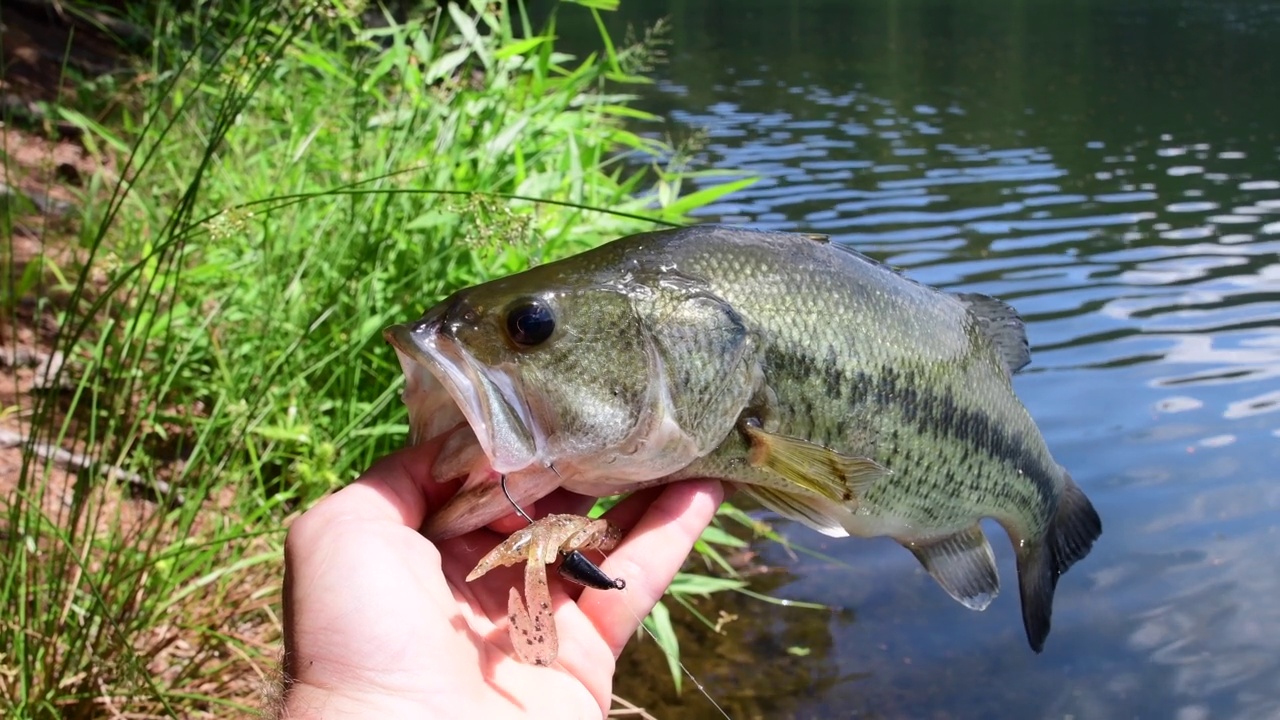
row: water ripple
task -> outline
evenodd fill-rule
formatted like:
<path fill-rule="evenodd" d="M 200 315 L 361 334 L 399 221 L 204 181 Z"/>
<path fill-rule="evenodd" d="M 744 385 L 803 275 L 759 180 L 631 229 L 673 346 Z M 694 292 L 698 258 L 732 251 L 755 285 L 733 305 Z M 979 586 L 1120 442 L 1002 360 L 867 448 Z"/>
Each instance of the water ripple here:
<path fill-rule="evenodd" d="M 972 3 L 945 24 L 900 33 L 915 13 L 900 8 L 863 26 L 809 27 L 797 34 L 804 71 L 788 74 L 784 37 L 720 38 L 726 47 L 749 47 L 757 59 L 726 75 L 719 55 L 709 62 L 674 63 L 660 92 L 677 122 L 707 129 L 709 165 L 758 173 L 764 180 L 704 212 L 706 219 L 824 233 L 946 290 L 990 293 L 1013 303 L 1026 321 L 1034 362 L 1014 381 L 1058 458 L 1087 489 L 1108 526 L 1093 555 L 1060 584 L 1051 649 L 1032 663 L 1012 649 L 1020 642 L 1016 603 L 999 600 L 980 617 L 956 609 L 895 547 L 850 543 L 822 547 L 860 569 L 852 576 L 822 566 L 797 571 L 808 599 L 857 605 L 858 623 L 828 626 L 835 656 L 814 658 L 811 672 L 866 678 L 801 701 L 796 716 L 903 717 L 1273 718 L 1280 711 L 1280 574 L 1271 552 L 1280 538 L 1280 486 L 1273 481 L 1280 453 L 1280 144 L 1274 108 L 1275 47 L 1280 41 L 1280 2 L 1174 0 L 1168 3 L 1067 3 L 1029 4 L 1025 17 L 1053 16 L 1024 55 L 991 41 L 993 26 L 1017 34 L 1022 26 Z M 1107 17 L 1094 33 L 1072 35 L 1090 55 L 1055 53 L 1066 22 Z M 1185 44 L 1153 63 L 1141 53 L 1151 42 L 1181 33 Z M 977 18 L 965 46 L 934 56 L 967 17 Z M 1149 24 L 1157 6 L 1177 15 L 1177 23 Z M 1004 574 L 1013 570 L 1007 547 L 995 542 Z M 1260 35 L 1249 58 L 1236 54 L 1252 33 Z M 855 15 L 876 4 L 851 4 L 840 12 Z M 1225 86 L 1180 80 L 1188 72 Z M 1212 42 L 1184 35 L 1190 22 Z M 711 72 L 714 83 L 682 76 Z M 838 40 L 815 51 L 825 32 Z M 777 622 L 767 609 L 758 621 Z"/>

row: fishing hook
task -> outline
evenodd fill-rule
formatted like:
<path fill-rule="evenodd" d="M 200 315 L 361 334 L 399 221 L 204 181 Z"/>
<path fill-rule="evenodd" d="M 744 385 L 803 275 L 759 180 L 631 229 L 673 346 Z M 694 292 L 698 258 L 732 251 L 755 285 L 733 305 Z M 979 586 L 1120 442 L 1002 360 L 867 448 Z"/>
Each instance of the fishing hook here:
<path fill-rule="evenodd" d="M 625 589 L 626 581 L 621 578 L 611 578 L 596 564 L 578 550 L 561 552 L 562 560 L 558 573 L 564 578 L 581 586 L 599 589 Z M 534 524 L 533 520 L 511 496 L 507 487 L 507 474 L 500 475 L 500 489 L 517 514 L 530 525 Z M 547 465 L 559 477 L 559 473 L 551 463 Z"/>
<path fill-rule="evenodd" d="M 509 492 L 507 486 L 507 476 L 505 473 L 500 475 L 500 488 L 506 498 L 513 507 L 518 515 L 524 519 L 528 525 L 532 525 L 534 521 L 512 497 Z"/>

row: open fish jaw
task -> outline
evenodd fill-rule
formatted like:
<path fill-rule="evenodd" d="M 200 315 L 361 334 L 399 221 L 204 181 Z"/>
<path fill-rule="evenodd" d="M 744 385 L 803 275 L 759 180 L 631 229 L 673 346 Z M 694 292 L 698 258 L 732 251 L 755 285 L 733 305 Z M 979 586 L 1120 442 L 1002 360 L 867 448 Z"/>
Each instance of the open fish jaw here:
<path fill-rule="evenodd" d="M 508 377 L 501 372 L 483 366 L 441 332 L 439 320 L 424 320 L 415 323 L 391 326 L 383 334 L 394 347 L 407 383 L 402 397 L 410 413 L 410 441 L 415 444 L 434 440 L 465 421 L 496 473 L 510 473 L 523 469 L 535 461 L 542 439 L 534 435 L 527 405 Z"/>
<path fill-rule="evenodd" d="M 466 421 L 464 414 L 452 395 L 434 374 L 425 366 L 417 362 L 396 347 L 396 354 L 405 378 L 405 386 L 402 392 L 402 399 L 409 412 L 409 444 L 416 445 L 433 441 Z"/>
<path fill-rule="evenodd" d="M 559 476 L 538 461 L 537 452 L 544 440 L 529 431 L 528 411 L 516 388 L 498 372 L 481 367 L 466 352 L 439 332 L 439 322 L 429 319 L 388 328 L 383 334 L 396 350 L 406 381 L 403 397 L 410 414 L 410 441 L 416 443 L 444 440 L 430 473 L 438 482 L 466 478 L 456 494 L 429 517 L 422 531 L 433 540 L 444 540 L 479 528 L 512 513 L 511 500 L 525 507 L 560 486 Z M 501 489 L 500 477 L 508 475 L 510 499 Z"/>

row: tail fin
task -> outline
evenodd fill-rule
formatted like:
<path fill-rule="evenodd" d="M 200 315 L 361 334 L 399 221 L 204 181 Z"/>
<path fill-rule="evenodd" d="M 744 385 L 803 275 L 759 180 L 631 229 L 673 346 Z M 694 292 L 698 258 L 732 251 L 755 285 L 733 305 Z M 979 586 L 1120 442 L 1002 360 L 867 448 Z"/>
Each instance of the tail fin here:
<path fill-rule="evenodd" d="M 1052 604 L 1058 578 L 1076 562 L 1086 556 L 1102 531 L 1101 519 L 1082 491 L 1064 470 L 1065 486 L 1055 515 L 1044 538 L 1037 542 L 1024 545 L 1017 554 L 1022 611 L 1025 631 L 1031 648 L 1037 653 L 1041 652 L 1051 626 Z"/>
<path fill-rule="evenodd" d="M 1090 551 L 1094 542 L 1102 532 L 1101 519 L 1088 499 L 1064 469 L 1064 489 L 1050 533 L 1052 548 L 1058 574 L 1064 573 L 1079 560 L 1084 558 Z"/>

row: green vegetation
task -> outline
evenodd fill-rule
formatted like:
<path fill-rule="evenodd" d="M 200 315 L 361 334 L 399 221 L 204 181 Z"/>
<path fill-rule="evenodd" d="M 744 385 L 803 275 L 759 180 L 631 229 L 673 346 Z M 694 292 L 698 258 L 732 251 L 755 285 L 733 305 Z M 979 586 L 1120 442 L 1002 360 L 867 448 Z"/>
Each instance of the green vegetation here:
<path fill-rule="evenodd" d="M 685 214 L 742 184 L 729 183 L 681 197 L 681 183 L 688 178 L 683 152 L 627 128 L 656 120 L 630 106 L 624 89 L 654 56 L 656 36 L 626 48 L 614 45 L 599 21 L 600 1 L 555 10 L 597 14 L 602 50 L 586 57 L 572 58 L 555 49 L 555 15 L 539 30 L 522 7 L 467 1 L 419 12 L 415 21 L 374 24 L 337 1 L 330 5 L 205 3 L 136 20 L 155 34 L 146 83 L 125 93 L 108 78 L 81 82 L 82 102 L 47 111 L 83 129 L 85 146 L 115 162 L 85 185 L 79 235 L 65 254 L 49 253 L 40 267 L 62 287 L 31 299 L 35 274 L 4 272 L 4 310 L 13 326 L 26 306 L 59 317 L 57 392 L 37 395 L 17 489 L 1 500 L 0 713 L 18 717 L 87 717 L 107 714 L 230 715 L 255 711 L 259 686 L 274 668 L 278 634 L 279 551 L 287 518 L 403 442 L 406 428 L 397 364 L 378 334 L 383 326 L 412 317 L 457 287 L 574 252 L 614 236 L 687 219 Z M 67 477 L 35 451 L 40 445 L 80 448 L 100 470 Z M 14 255 L 12 228 L 5 215 L 9 265 Z M 688 582 L 691 593 L 720 588 Z"/>

